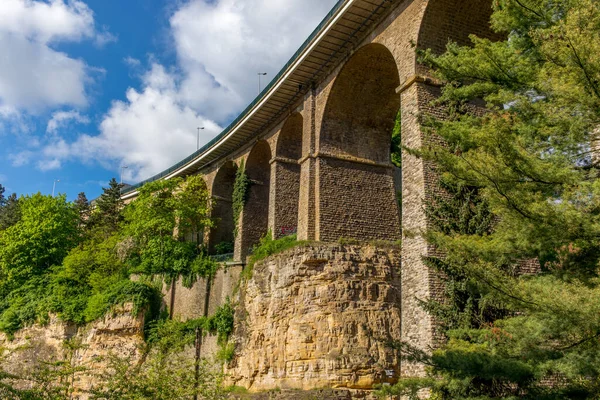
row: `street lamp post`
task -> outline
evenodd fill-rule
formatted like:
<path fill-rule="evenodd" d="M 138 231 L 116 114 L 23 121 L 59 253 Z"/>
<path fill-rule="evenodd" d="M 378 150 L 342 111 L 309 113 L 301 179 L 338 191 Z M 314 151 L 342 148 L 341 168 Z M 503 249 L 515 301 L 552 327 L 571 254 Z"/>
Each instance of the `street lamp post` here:
<path fill-rule="evenodd" d="M 200 130 L 204 130 L 206 128 L 204 127 L 198 127 L 197 130 L 198 130 L 197 137 L 197 150 L 199 150 L 200 134 Z"/>
<path fill-rule="evenodd" d="M 55 195 L 56 182 L 57 183 L 61 181 L 59 180 L 54 180 L 52 193 L 52 197 L 56 196 Z"/>
<path fill-rule="evenodd" d="M 123 182 L 123 171 L 124 169 L 128 169 L 128 166 L 121 166 L 120 177 L 120 183 L 122 186 Z"/>
<path fill-rule="evenodd" d="M 261 76 L 265 76 L 268 74 L 265 72 L 259 72 L 258 75 L 258 92 L 260 95 L 261 91 Z"/>

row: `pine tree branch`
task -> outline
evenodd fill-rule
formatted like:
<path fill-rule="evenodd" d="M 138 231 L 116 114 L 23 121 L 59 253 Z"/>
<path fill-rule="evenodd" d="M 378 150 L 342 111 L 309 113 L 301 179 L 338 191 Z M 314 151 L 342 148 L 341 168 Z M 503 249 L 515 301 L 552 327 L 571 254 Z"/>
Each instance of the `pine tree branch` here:
<path fill-rule="evenodd" d="M 582 344 L 600 337 L 600 332 L 594 335 L 583 339 L 566 347 L 561 348 L 557 349 L 560 351 L 564 351 L 569 350 Z"/>
<path fill-rule="evenodd" d="M 536 221 L 539 219 L 533 217 L 529 215 L 524 211 L 519 208 L 501 189 L 497 182 L 492 178 L 488 175 L 477 169 L 467 160 L 461 155 L 459 157 L 465 161 L 475 172 L 479 174 L 485 178 L 493 185 L 497 192 L 499 194 L 506 200 L 510 207 L 511 207 L 521 215 L 525 218 Z"/>
<path fill-rule="evenodd" d="M 509 82 L 516 82 L 517 84 L 521 84 L 521 83 L 509 74 L 496 59 L 492 57 L 492 56 L 488 51 L 484 51 L 484 53 L 489 60 L 494 64 L 499 71 L 507 77 Z"/>
<path fill-rule="evenodd" d="M 571 40 L 567 35 L 566 38 L 569 43 L 569 47 L 572 51 L 577 61 L 577 63 L 584 73 L 586 79 L 591 86 L 593 91 L 596 96 L 596 97 L 600 98 L 600 90 L 591 78 L 587 69 L 584 65 L 583 62 L 575 48 Z"/>
<path fill-rule="evenodd" d="M 543 15 L 530 8 L 526 6 L 519 0 L 515 0 L 515 1 L 518 5 L 532 13 L 540 18 L 543 18 Z"/>
<path fill-rule="evenodd" d="M 517 296 L 513 295 L 509 293 L 497 286 L 493 284 L 488 280 L 479 274 L 475 274 L 475 275 L 479 275 L 478 278 L 479 279 L 487 285 L 493 289 L 506 296 L 512 299 L 522 303 L 533 305 L 537 307 L 541 307 L 538 303 L 528 300 L 523 299 Z"/>

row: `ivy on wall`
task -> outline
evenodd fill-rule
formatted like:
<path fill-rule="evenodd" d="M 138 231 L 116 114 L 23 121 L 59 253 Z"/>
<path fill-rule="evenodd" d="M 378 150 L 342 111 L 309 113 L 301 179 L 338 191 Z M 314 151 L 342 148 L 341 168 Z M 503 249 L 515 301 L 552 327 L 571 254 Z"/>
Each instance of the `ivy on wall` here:
<path fill-rule="evenodd" d="M 232 198 L 232 202 L 234 226 L 234 236 L 237 236 L 239 219 L 242 211 L 245 204 L 248 199 L 249 190 L 251 182 L 246 173 L 245 169 L 245 165 L 244 161 L 242 161 L 236 173 Z"/>
<path fill-rule="evenodd" d="M 392 134 L 391 147 L 391 161 L 396 167 L 400 168 L 402 167 L 401 148 L 401 111 L 399 111 L 396 117 L 395 123 Z"/>

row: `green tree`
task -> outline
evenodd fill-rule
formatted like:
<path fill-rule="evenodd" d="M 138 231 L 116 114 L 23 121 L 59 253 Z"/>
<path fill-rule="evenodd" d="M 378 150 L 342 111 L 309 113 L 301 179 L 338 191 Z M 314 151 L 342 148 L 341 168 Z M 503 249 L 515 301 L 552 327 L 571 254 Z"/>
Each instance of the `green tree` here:
<path fill-rule="evenodd" d="M 107 232 L 107 236 L 118 230 L 120 222 L 123 220 L 122 210 L 124 205 L 121 196 L 121 191 L 122 185 L 117 182 L 115 178 L 112 178 L 107 188 L 103 188 L 103 192 L 101 196 L 94 201 L 94 212 L 92 215 L 91 223 L 97 228 L 99 228 Z"/>
<path fill-rule="evenodd" d="M 11 226 L 15 225 L 19 220 L 21 216 L 20 205 L 19 200 L 16 194 L 12 193 L 8 198 L 4 198 L 0 199 L 0 230 L 6 229 Z"/>
<path fill-rule="evenodd" d="M 203 247 L 196 241 L 185 240 L 191 236 L 203 232 L 204 228 L 212 225 L 210 217 L 210 205 L 208 191 L 201 176 L 191 176 L 184 180 L 179 178 L 148 183 L 141 188 L 136 200 L 125 209 L 126 226 L 125 233 L 135 240 L 135 253 L 132 261 L 139 272 L 151 274 L 163 273 L 173 277 L 182 274 L 198 273 L 202 275 L 212 273 L 215 267 L 214 263 L 209 262 L 203 256 Z"/>
<path fill-rule="evenodd" d="M 447 299 L 445 311 L 430 302 L 430 311 L 445 323 L 443 329 L 448 343 L 430 354 L 403 346 L 405 356 L 428 365 L 428 378 L 405 380 L 387 391 L 416 397 L 420 389 L 429 388 L 435 399 L 569 399 L 600 398 L 600 292 L 598 270 L 600 259 L 600 180 L 591 143 L 595 143 L 600 117 L 600 10 L 596 0 L 496 0 L 491 25 L 508 39 L 496 42 L 474 37 L 470 48 L 449 44 L 446 53 L 438 57 L 427 51 L 421 57 L 446 84 L 437 106 L 447 108 L 446 119 L 425 118 L 428 134 L 443 138 L 444 145 L 433 139 L 426 148 L 410 150 L 437 165 L 443 182 L 459 187 L 474 188 L 480 199 L 456 203 L 459 215 L 469 203 L 468 218 L 446 220 L 456 224 L 450 229 L 433 223 L 426 237 L 445 257 L 425 260 L 453 273 L 446 277 L 446 285 L 461 284 L 450 291 L 463 297 Z M 534 276 L 518 274 L 525 260 L 538 260 L 543 270 Z M 478 201 L 495 216 L 492 226 L 476 216 Z M 485 112 L 471 113 L 476 99 L 485 99 Z M 433 218 L 447 219 L 448 210 Z M 470 222 L 485 229 L 470 229 Z M 465 198 L 458 190 L 451 195 Z"/>
<path fill-rule="evenodd" d="M 0 231 L 0 269 L 3 289 L 14 288 L 33 276 L 40 275 L 53 266 L 61 264 L 63 259 L 70 249 L 77 244 L 77 216 L 72 204 L 68 203 L 64 195 L 53 197 L 38 194 L 22 197 L 20 201 L 21 218 L 19 222 L 3 231 Z"/>
<path fill-rule="evenodd" d="M 79 224 L 80 228 L 84 229 L 88 225 L 91 214 L 91 207 L 89 202 L 84 192 L 80 192 L 77 198 L 74 202 L 75 208 L 79 216 Z"/>

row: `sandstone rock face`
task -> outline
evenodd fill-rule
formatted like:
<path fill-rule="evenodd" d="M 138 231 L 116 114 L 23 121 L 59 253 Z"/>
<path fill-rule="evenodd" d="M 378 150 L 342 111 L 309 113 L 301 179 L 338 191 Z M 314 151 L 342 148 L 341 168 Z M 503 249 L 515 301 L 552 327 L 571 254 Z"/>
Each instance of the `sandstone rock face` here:
<path fill-rule="evenodd" d="M 293 249 L 255 264 L 252 278 L 243 286 L 237 311 L 234 338 L 236 345 L 236 357 L 227 370 L 235 384 L 256 391 L 278 388 L 307 390 L 324 387 L 359 389 L 371 389 L 375 383 L 395 382 L 399 374 L 398 354 L 388 343 L 401 340 L 400 253 L 398 249 L 371 246 L 335 245 L 311 245 Z"/>
<path fill-rule="evenodd" d="M 70 362 L 73 367 L 82 369 L 71 379 L 75 393 L 73 398 L 82 399 L 89 398 L 87 393 L 92 387 L 102 384 L 101 375 L 106 372 L 109 362 L 107 357 L 114 356 L 129 359 L 132 363 L 142 362 L 144 340 L 143 335 L 144 313 L 135 313 L 132 305 L 128 304 L 121 307 L 117 307 L 103 319 L 79 328 L 74 325 L 65 323 L 53 316 L 46 326 L 33 325 L 17 332 L 13 340 L 0 333 L 0 347 L 2 354 L 0 365 L 5 371 L 20 377 L 28 377 L 48 363 L 63 361 Z M 31 387 L 31 382 L 22 379 L 15 386 L 23 388 Z"/>

